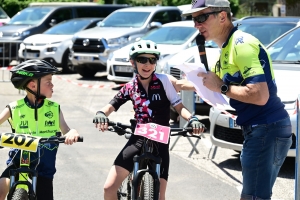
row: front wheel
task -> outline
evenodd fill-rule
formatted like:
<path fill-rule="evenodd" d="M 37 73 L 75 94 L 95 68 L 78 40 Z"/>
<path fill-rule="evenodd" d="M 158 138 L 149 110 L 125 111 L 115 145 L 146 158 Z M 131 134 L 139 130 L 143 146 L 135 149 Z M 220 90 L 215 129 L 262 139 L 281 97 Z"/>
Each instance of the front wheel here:
<path fill-rule="evenodd" d="M 17 188 L 14 192 L 12 196 L 11 200 L 29 200 L 28 194 L 26 190 L 22 188 Z"/>
<path fill-rule="evenodd" d="M 143 175 L 140 186 L 139 198 L 137 199 L 142 200 L 153 200 L 154 198 L 154 181 L 152 176 L 151 176 L 148 172 Z"/>
<path fill-rule="evenodd" d="M 122 183 L 117 192 L 118 200 L 131 200 L 131 192 L 132 184 L 131 186 L 132 173 L 130 173 Z"/>

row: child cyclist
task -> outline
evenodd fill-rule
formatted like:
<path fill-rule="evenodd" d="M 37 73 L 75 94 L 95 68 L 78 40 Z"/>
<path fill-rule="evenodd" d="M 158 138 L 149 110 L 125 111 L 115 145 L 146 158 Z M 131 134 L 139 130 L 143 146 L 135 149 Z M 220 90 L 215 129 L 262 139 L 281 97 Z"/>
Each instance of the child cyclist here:
<path fill-rule="evenodd" d="M 26 97 L 7 105 L 0 115 L 0 124 L 7 120 L 8 120 L 14 133 L 31 134 L 35 136 L 48 137 L 55 136 L 57 132 L 61 131 L 66 136 L 65 143 L 66 144 L 70 145 L 78 141 L 79 133 L 74 129 L 70 129 L 65 121 L 59 104 L 47 99 L 52 97 L 53 90 L 52 75 L 58 72 L 57 68 L 42 60 L 28 60 L 11 69 L 12 74 L 11 81 L 15 88 L 26 90 Z M 44 144 L 39 147 L 37 153 L 31 153 L 31 160 L 33 161 L 30 165 L 31 168 L 37 169 L 38 173 L 36 193 L 38 200 L 53 200 L 53 177 L 56 171 L 55 162 L 58 145 L 56 144 Z M 2 174 L 0 178 L 0 200 L 4 200 L 9 190 L 9 173 L 10 169 L 15 169 L 19 167 L 20 159 L 20 151 L 12 148 L 9 152 L 9 157 L 7 161 L 7 167 Z"/>
<path fill-rule="evenodd" d="M 193 134 L 201 134 L 204 130 L 204 125 L 184 107 L 172 83 L 172 77 L 168 75 L 155 73 L 156 64 L 160 54 L 156 44 L 149 40 L 142 40 L 134 43 L 130 50 L 130 61 L 135 71 L 136 75 L 130 82 L 126 83 L 109 103 L 96 113 L 93 121 L 98 129 L 102 131 L 107 130 L 108 126 L 108 117 L 113 111 L 117 111 L 119 107 L 129 100 L 133 101 L 134 117 L 138 123 L 144 124 L 150 122 L 165 126 L 169 126 L 170 114 L 170 104 L 174 107 L 179 114 L 185 119 L 189 121 L 189 125 L 193 127 Z M 143 139 L 142 136 L 132 135 L 127 143 L 115 160 L 113 165 L 110 170 L 104 186 L 104 200 L 117 200 L 117 191 L 122 182 L 133 169 L 133 157 L 139 153 Z M 162 157 L 160 181 L 160 200 L 164 200 L 167 184 L 169 164 L 169 145 L 155 142 L 157 148 L 154 150 L 156 155 Z"/>

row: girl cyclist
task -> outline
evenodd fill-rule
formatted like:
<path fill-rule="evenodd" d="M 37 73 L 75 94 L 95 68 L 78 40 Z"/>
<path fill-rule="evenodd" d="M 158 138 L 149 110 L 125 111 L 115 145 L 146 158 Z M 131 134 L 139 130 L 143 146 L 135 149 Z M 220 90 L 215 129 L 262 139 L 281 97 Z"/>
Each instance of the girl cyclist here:
<path fill-rule="evenodd" d="M 193 134 L 201 134 L 204 130 L 204 125 L 185 108 L 182 103 L 180 98 L 177 93 L 172 83 L 175 78 L 168 75 L 155 73 L 157 61 L 160 57 L 160 53 L 155 43 L 149 40 L 141 40 L 133 44 L 129 53 L 130 57 L 130 61 L 134 69 L 136 75 L 130 82 L 126 83 L 109 103 L 96 113 L 93 121 L 98 129 L 102 131 L 107 130 L 108 126 L 108 117 L 113 111 L 117 111 L 119 107 L 129 100 L 133 101 L 134 117 L 138 123 L 146 123 L 151 122 L 165 126 L 169 126 L 170 114 L 170 104 L 174 107 L 179 114 L 185 119 L 189 121 L 189 125 L 193 127 Z M 133 169 L 133 157 L 139 153 L 144 139 L 140 136 L 132 135 L 127 143 L 115 160 L 111 168 L 104 186 L 104 200 L 117 200 L 117 190 L 123 181 Z M 167 185 L 169 165 L 169 145 L 155 142 L 156 148 L 154 153 L 162 158 L 160 181 L 160 200 L 164 200 Z"/>

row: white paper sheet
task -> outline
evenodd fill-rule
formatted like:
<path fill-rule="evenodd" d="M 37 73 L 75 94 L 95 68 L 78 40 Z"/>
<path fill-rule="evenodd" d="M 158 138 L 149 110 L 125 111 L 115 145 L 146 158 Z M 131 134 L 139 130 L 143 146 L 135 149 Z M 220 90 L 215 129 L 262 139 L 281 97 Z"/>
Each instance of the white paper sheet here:
<path fill-rule="evenodd" d="M 198 77 L 197 75 L 199 72 L 203 72 L 207 73 L 206 69 L 202 63 L 196 63 L 198 64 L 192 63 L 185 63 L 175 66 L 175 68 L 177 68 L 184 72 L 188 80 L 192 82 L 196 90 L 196 93 L 205 101 L 211 105 L 216 107 L 223 108 L 229 106 L 228 99 L 229 98 L 226 98 L 221 94 L 210 90 L 206 87 L 204 86 L 202 81 L 202 77 Z"/>

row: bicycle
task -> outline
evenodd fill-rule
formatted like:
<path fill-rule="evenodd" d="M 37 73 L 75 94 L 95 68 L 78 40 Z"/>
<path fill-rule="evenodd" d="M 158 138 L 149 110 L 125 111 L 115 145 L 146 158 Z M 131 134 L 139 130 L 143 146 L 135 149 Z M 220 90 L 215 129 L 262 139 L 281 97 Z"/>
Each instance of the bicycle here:
<path fill-rule="evenodd" d="M 65 142 L 65 138 L 61 137 L 61 133 L 57 131 L 56 136 L 48 138 L 43 138 L 38 136 L 34 136 L 27 134 L 5 133 L 0 134 L 0 146 L 5 147 L 13 148 L 21 150 L 20 157 L 20 168 L 10 170 L 10 187 L 8 195 L 7 200 L 37 200 L 36 193 L 36 188 L 38 172 L 35 170 L 29 168 L 30 164 L 30 152 L 37 152 L 37 147 L 38 149 L 39 144 L 54 143 L 56 144 Z M 83 137 L 79 137 L 77 142 L 83 142 Z M 15 177 L 19 177 L 18 181 Z M 28 181 L 30 177 L 31 181 Z"/>
<path fill-rule="evenodd" d="M 117 192 L 118 200 L 159 200 L 159 193 L 160 183 L 159 179 L 160 175 L 160 170 L 161 158 L 156 156 L 152 154 L 153 147 L 151 144 L 152 140 L 161 142 L 153 139 L 155 135 L 159 137 L 163 143 L 169 142 L 169 136 L 174 136 L 195 137 L 201 139 L 201 136 L 192 135 L 188 135 L 194 130 L 191 128 L 173 128 L 167 127 L 164 131 L 160 131 L 162 126 L 152 123 L 144 124 L 140 124 L 136 125 L 135 120 L 130 120 L 131 125 L 124 124 L 117 122 L 116 123 L 111 121 L 108 122 L 108 131 L 115 132 L 119 135 L 125 135 L 127 140 L 133 134 L 137 135 L 141 135 L 145 137 L 142 147 L 141 153 L 133 157 L 134 167 L 133 169 L 122 183 Z M 172 132 L 178 132 L 174 134 L 169 134 Z M 164 134 L 168 132 L 168 134 Z M 141 134 L 137 133 L 140 132 Z"/>

